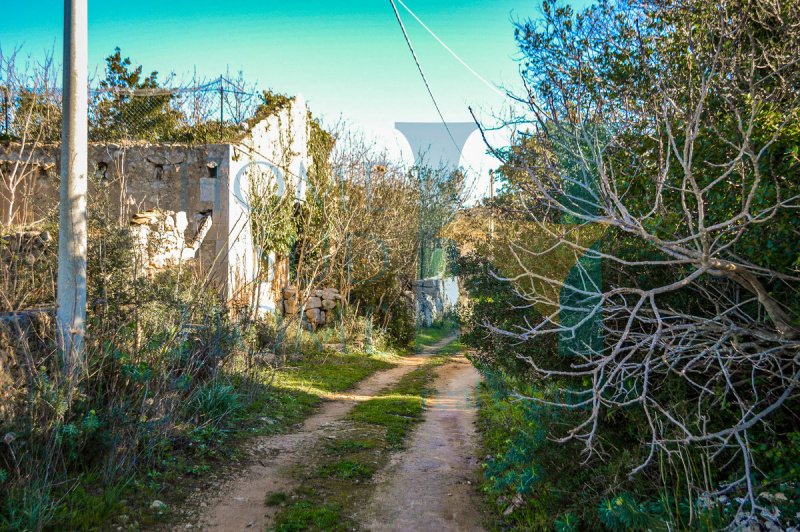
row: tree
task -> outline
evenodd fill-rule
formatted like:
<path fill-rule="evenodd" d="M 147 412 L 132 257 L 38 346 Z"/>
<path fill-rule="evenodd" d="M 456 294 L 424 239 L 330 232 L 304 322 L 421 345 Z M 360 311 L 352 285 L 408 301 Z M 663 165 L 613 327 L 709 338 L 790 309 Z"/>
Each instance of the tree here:
<path fill-rule="evenodd" d="M 140 65 L 133 67 L 130 58 L 122 58 L 121 50 L 117 46 L 114 53 L 106 57 L 106 78 L 100 81 L 100 87 L 95 100 L 92 121 L 92 138 L 96 140 L 114 140 L 131 139 L 156 141 L 173 138 L 177 135 L 183 116 L 181 112 L 171 106 L 174 96 L 171 91 L 160 87 L 157 71 L 153 71 L 148 75 L 143 75 L 143 67 Z"/>
<path fill-rule="evenodd" d="M 797 402 L 800 375 L 799 234 L 800 183 L 796 178 L 800 137 L 800 8 L 795 0 L 697 0 L 603 1 L 581 13 L 547 0 L 542 21 L 519 23 L 516 35 L 524 56 L 522 75 L 528 93 L 517 98 L 528 112 L 516 121 L 529 127 L 506 157 L 503 172 L 513 200 L 508 204 L 516 229 L 499 234 L 493 265 L 499 278 L 512 284 L 529 313 L 523 325 L 511 329 L 486 323 L 496 334 L 525 343 L 544 337 L 559 338 L 559 356 L 519 356 L 537 375 L 560 383 L 559 394 L 529 399 L 566 408 L 582 418 L 559 441 L 581 440 L 589 453 L 601 453 L 597 437 L 607 416 L 636 409 L 644 420 L 646 455 L 632 473 L 643 471 L 659 458 L 692 449 L 719 466 L 713 477 L 721 493 L 744 487 L 751 516 L 759 509 L 754 483 L 757 473 L 751 442 L 765 431 L 787 426 L 786 415 Z M 556 264 L 566 256 L 574 266 L 568 273 Z"/>

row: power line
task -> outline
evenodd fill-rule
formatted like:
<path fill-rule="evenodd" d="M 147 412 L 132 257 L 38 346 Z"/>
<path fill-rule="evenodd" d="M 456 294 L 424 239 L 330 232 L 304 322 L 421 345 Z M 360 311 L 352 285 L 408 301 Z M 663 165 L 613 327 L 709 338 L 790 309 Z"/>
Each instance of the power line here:
<path fill-rule="evenodd" d="M 457 151 L 460 153 L 461 149 L 455 139 L 443 115 L 436 99 L 412 44 L 394 0 L 390 0 L 391 5 L 395 15 L 416 65 L 430 97 L 442 123 L 446 130 Z"/>
<path fill-rule="evenodd" d="M 497 88 L 497 87 L 482 76 L 468 64 L 454 51 L 434 32 L 401 0 L 397 0 L 403 8 L 441 45 L 458 61 L 471 73 L 486 86 L 499 95 L 504 98 L 508 98 L 507 94 Z"/>

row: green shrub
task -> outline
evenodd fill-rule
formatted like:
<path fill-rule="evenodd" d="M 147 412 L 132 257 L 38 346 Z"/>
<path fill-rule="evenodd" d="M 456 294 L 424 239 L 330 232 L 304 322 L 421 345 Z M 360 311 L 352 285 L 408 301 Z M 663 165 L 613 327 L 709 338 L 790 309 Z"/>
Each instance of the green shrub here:
<path fill-rule="evenodd" d="M 226 417 L 234 418 L 241 410 L 242 406 L 239 395 L 233 385 L 216 382 L 202 385 L 194 390 L 187 402 L 187 416 L 199 424 L 216 421 Z"/>

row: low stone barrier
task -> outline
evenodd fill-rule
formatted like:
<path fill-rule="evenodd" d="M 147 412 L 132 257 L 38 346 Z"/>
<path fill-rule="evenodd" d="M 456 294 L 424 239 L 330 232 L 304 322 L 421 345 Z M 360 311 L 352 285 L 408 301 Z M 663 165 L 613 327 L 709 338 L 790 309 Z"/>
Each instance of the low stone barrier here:
<path fill-rule="evenodd" d="M 288 287 L 283 289 L 283 300 L 282 307 L 284 316 L 295 316 L 302 310 L 304 311 L 303 320 L 310 324 L 314 328 L 326 325 L 332 321 L 333 313 L 340 304 L 342 298 L 338 290 L 334 288 L 327 288 L 310 290 L 305 301 L 300 301 L 301 291 L 294 287 Z"/>

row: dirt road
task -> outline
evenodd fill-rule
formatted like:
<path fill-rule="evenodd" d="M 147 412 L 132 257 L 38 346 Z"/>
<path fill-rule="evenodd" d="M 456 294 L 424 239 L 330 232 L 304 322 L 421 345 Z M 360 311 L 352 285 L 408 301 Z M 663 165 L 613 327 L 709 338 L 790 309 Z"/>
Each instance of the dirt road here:
<path fill-rule="evenodd" d="M 369 399 L 424 363 L 427 357 L 454 339 L 448 338 L 422 351 L 418 356 L 404 357 L 397 367 L 377 373 L 364 380 L 351 392 L 331 396 L 316 414 L 308 418 L 296 432 L 260 438 L 252 443 L 253 464 L 243 472 L 220 486 L 217 491 L 217 495 L 199 494 L 190 499 L 187 506 L 199 509 L 199 518 L 176 528 L 181 529 L 189 526 L 203 530 L 224 531 L 262 530 L 271 523 L 278 508 L 265 506 L 264 500 L 267 492 L 290 492 L 299 485 L 291 470 L 304 461 L 307 453 L 313 450 L 324 436 L 336 433 L 336 427 L 357 403 Z"/>
<path fill-rule="evenodd" d="M 475 487 L 478 464 L 476 457 L 477 436 L 474 423 L 476 414 L 475 391 L 480 378 L 478 373 L 466 359 L 459 357 L 455 361 L 440 368 L 436 383 L 437 394 L 428 401 L 424 422 L 416 428 L 405 451 L 394 456 L 389 466 L 376 477 L 377 491 L 358 519 L 366 529 L 376 531 L 483 531 L 479 497 Z"/>

